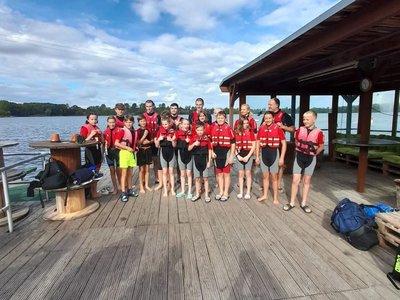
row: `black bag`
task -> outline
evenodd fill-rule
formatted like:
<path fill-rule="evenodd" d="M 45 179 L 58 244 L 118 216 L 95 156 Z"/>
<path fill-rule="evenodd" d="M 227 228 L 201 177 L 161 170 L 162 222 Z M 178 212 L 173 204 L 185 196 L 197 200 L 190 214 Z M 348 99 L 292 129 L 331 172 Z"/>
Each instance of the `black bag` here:
<path fill-rule="evenodd" d="M 360 250 L 365 251 L 378 244 L 378 238 L 376 230 L 370 225 L 364 225 L 359 228 L 358 229 L 351 232 L 346 235 L 348 242 L 354 247 Z"/>
<path fill-rule="evenodd" d="M 94 172 L 88 168 L 82 168 L 77 170 L 76 170 L 70 175 L 70 179 L 73 184 L 77 184 L 79 185 L 90 180 L 94 177 Z"/>
<path fill-rule="evenodd" d="M 68 182 L 68 176 L 65 170 L 65 168 L 62 162 L 56 160 L 50 157 L 48 162 L 46 163 L 45 168 L 40 179 L 42 189 L 47 190 L 58 189 L 66 187 Z"/>

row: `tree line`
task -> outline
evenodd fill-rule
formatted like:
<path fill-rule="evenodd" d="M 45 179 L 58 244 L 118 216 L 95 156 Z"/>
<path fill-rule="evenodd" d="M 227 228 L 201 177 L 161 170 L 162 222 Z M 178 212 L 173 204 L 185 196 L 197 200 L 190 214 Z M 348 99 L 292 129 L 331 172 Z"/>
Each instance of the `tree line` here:
<path fill-rule="evenodd" d="M 115 114 L 114 107 L 108 107 L 104 104 L 97 106 L 90 106 L 86 108 L 82 108 L 76 105 L 70 106 L 67 104 L 41 103 L 37 102 L 25 103 L 16 103 L 5 100 L 0 100 L 0 117 L 16 117 L 39 116 L 84 116 L 92 112 L 102 116 L 113 115 Z M 136 104 L 138 103 L 124 103 L 126 110 L 126 114 L 138 115 L 139 114 L 145 112 L 145 103 Z M 179 114 L 186 115 L 195 110 L 195 106 L 185 106 L 179 108 Z M 311 108 L 318 113 L 328 113 L 332 111 L 330 107 Z M 155 109 L 158 113 L 168 109 L 168 104 L 162 103 L 155 107 Z M 252 109 L 253 114 L 262 115 L 266 110 L 266 109 Z M 376 112 L 380 112 L 380 108 L 379 104 L 373 104 L 372 110 Z M 347 106 L 342 106 L 337 110 L 341 113 L 347 113 Z M 353 106 L 352 112 L 357 113 L 358 111 L 358 106 Z M 213 114 L 213 108 L 207 109 L 206 110 L 209 114 Z M 284 111 L 290 113 L 291 109 L 289 108 L 283 108 Z M 239 109 L 235 108 L 233 112 L 238 115 Z M 228 107 L 223 109 L 228 112 Z M 297 108 L 296 113 L 300 110 Z"/>

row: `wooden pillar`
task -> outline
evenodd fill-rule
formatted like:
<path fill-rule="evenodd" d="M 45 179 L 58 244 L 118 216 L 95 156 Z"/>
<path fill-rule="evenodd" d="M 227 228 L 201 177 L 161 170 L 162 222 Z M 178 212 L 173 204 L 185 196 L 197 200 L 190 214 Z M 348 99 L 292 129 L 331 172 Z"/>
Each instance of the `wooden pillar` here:
<path fill-rule="evenodd" d="M 399 102 L 400 90 L 395 90 L 394 102 L 393 109 L 392 129 L 392 134 L 390 134 L 394 137 L 396 137 L 397 133 L 398 115 L 399 107 Z"/>
<path fill-rule="evenodd" d="M 299 127 L 302 126 L 303 126 L 303 114 L 310 109 L 310 95 L 300 95 L 300 99 L 299 116 Z"/>
<path fill-rule="evenodd" d="M 292 95 L 291 98 L 291 116 L 293 120 L 293 124 L 295 124 L 296 118 L 296 95 Z M 290 133 L 290 140 L 293 141 L 294 141 L 294 132 L 292 133 Z"/>
<path fill-rule="evenodd" d="M 234 87 L 230 92 L 229 105 L 229 123 L 232 128 L 233 126 L 233 119 L 234 105 L 235 101 L 238 97 L 236 93 L 236 91 Z"/>
<path fill-rule="evenodd" d="M 370 134 L 372 102 L 373 93 L 370 91 L 361 94 L 360 98 L 359 111 L 358 124 L 360 136 L 360 143 L 367 144 L 369 141 Z M 365 182 L 368 165 L 368 147 L 360 147 L 358 168 L 357 183 L 357 192 L 365 192 Z"/>
<path fill-rule="evenodd" d="M 330 114 L 329 112 L 328 119 L 328 127 L 329 143 L 328 148 L 329 146 L 329 158 L 334 161 L 334 145 L 331 141 L 336 137 L 337 125 L 338 105 L 338 100 L 339 96 L 337 95 L 333 95 L 332 98 L 332 110 Z"/>
<path fill-rule="evenodd" d="M 246 94 L 240 94 L 239 97 L 239 111 L 241 106 L 241 105 L 246 103 Z"/>

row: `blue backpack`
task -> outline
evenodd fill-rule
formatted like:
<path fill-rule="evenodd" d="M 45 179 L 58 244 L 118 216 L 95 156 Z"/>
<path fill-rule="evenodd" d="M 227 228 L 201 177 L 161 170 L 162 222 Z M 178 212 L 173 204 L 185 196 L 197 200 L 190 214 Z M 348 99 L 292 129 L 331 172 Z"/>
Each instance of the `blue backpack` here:
<path fill-rule="evenodd" d="M 367 216 L 362 207 L 358 204 L 346 198 L 345 198 L 339 202 L 333 212 L 331 218 L 331 225 L 337 232 L 347 234 L 354 231 L 367 224 L 372 224 L 373 220 Z"/>

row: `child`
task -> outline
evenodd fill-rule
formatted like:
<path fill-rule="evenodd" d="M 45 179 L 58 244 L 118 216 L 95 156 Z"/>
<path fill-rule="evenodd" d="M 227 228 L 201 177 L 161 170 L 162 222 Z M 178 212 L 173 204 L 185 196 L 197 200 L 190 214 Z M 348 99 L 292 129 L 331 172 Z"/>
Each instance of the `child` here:
<path fill-rule="evenodd" d="M 174 178 L 174 169 L 176 166 L 176 159 L 174 149 L 176 145 L 176 141 L 175 130 L 171 128 L 172 124 L 169 117 L 163 117 L 161 120 L 161 126 L 158 131 L 155 140 L 155 145 L 160 148 L 159 155 L 160 164 L 162 168 L 164 193 L 163 196 L 168 196 L 168 178 L 171 189 L 171 195 L 176 195 L 174 185 L 175 185 Z"/>
<path fill-rule="evenodd" d="M 251 199 L 250 193 L 251 191 L 252 177 L 253 153 L 254 153 L 256 144 L 254 131 L 250 128 L 249 121 L 246 117 L 240 117 L 237 128 L 235 130 L 235 137 L 236 147 L 235 151 L 237 159 L 240 163 L 238 167 L 239 169 L 239 193 L 237 196 L 238 200 L 243 198 L 244 185 L 243 178 L 246 173 L 246 193 L 244 197 L 246 199 Z"/>
<path fill-rule="evenodd" d="M 95 173 L 98 174 L 100 169 L 103 158 L 103 135 L 100 129 L 97 125 L 98 121 L 97 115 L 92 112 L 87 115 L 87 119 L 84 125 L 80 128 L 80 133 L 87 141 L 92 140 L 96 140 L 98 145 L 91 147 L 85 147 L 85 160 L 87 165 L 95 165 Z M 101 197 L 101 194 L 97 192 L 97 182 L 93 182 L 90 188 L 90 195 L 92 199 L 95 199 Z"/>
<path fill-rule="evenodd" d="M 306 213 L 311 213 L 312 211 L 310 207 L 306 204 L 311 182 L 311 178 L 316 164 L 316 156 L 323 151 L 324 141 L 323 133 L 320 129 L 316 128 L 315 124 L 317 117 L 317 113 L 311 110 L 303 113 L 303 123 L 304 125 L 296 130 L 295 135 L 296 154 L 293 167 L 293 177 L 290 202 L 284 206 L 283 210 L 288 211 L 295 207 L 295 203 L 302 172 L 303 174 L 303 180 L 302 199 L 300 207 Z"/>
<path fill-rule="evenodd" d="M 151 143 L 152 143 L 149 131 L 147 129 L 147 125 L 146 118 L 142 115 L 137 117 L 139 127 L 136 132 L 138 139 L 137 145 L 138 145 L 137 159 L 137 163 L 139 167 L 139 189 L 140 193 L 145 193 L 145 189 L 149 191 L 153 190 L 149 186 L 150 165 L 152 162 L 152 154 Z"/>
<path fill-rule="evenodd" d="M 208 123 L 208 116 L 206 111 L 202 110 L 198 113 L 198 121 L 203 123 L 204 125 L 204 134 L 208 136 L 210 136 L 211 125 L 209 124 Z"/>
<path fill-rule="evenodd" d="M 193 167 L 192 156 L 188 149 L 188 145 L 191 139 L 192 135 L 191 131 L 189 130 L 190 126 L 189 120 L 181 118 L 180 129 L 176 133 L 176 138 L 177 142 L 176 146 L 178 151 L 177 158 L 180 172 L 181 192 L 177 194 L 177 198 L 185 197 L 185 179 L 187 176 L 188 182 L 188 188 L 187 199 L 192 199 L 191 188 L 192 190 L 192 171 Z"/>
<path fill-rule="evenodd" d="M 196 182 L 196 194 L 192 197 L 191 201 L 196 201 L 200 199 L 201 187 L 201 179 L 202 177 L 204 182 L 205 196 L 205 200 L 208 204 L 211 200 L 209 196 L 208 172 L 211 162 L 212 146 L 209 137 L 205 135 L 204 130 L 204 123 L 198 122 L 196 125 L 196 134 L 192 136 L 189 145 L 188 150 L 192 152 L 193 158 L 193 165 L 194 175 Z"/>
<path fill-rule="evenodd" d="M 273 201 L 274 205 L 279 205 L 278 194 L 278 175 L 279 166 L 283 165 L 287 146 L 284 133 L 273 121 L 273 114 L 267 110 L 263 117 L 263 122 L 259 129 L 257 139 L 258 140 L 256 150 L 256 164 L 261 166 L 261 168 L 263 175 L 263 194 L 258 199 L 260 202 L 268 199 L 269 183 L 270 174 L 272 179 Z M 279 149 L 280 145 L 282 145 L 282 149 L 280 153 Z"/>
<path fill-rule="evenodd" d="M 105 143 L 105 147 L 106 161 L 109 167 L 110 171 L 111 180 L 113 185 L 113 190 L 112 194 L 114 195 L 118 193 L 118 183 L 120 179 L 119 160 L 119 149 L 115 147 L 115 141 L 118 135 L 121 130 L 122 129 L 116 126 L 116 116 L 109 116 L 107 119 L 107 128 L 104 132 Z"/>
<path fill-rule="evenodd" d="M 136 146 L 137 140 L 136 132 L 133 128 L 134 120 L 133 116 L 129 115 L 126 115 L 124 121 L 124 126 L 122 129 L 115 142 L 116 147 L 120 149 L 119 157 L 120 161 L 121 175 L 121 189 L 122 193 L 120 198 L 122 202 L 126 202 L 129 200 L 129 196 L 137 197 L 139 195 L 133 191 L 132 179 L 133 167 L 136 166 L 135 155 Z"/>
<path fill-rule="evenodd" d="M 226 122 L 226 115 L 224 111 L 217 112 L 217 124 L 211 127 L 211 136 L 212 144 L 213 148 L 212 157 L 215 161 L 215 173 L 217 174 L 217 178 L 219 190 L 219 193 L 215 197 L 216 200 L 226 201 L 229 197 L 230 175 L 230 165 L 232 165 L 235 148 L 235 141 L 233 132 L 230 126 Z"/>
<path fill-rule="evenodd" d="M 249 104 L 244 103 L 246 104 L 242 104 L 240 108 L 240 117 L 244 117 L 248 119 L 250 129 L 255 133 L 257 133 L 257 125 L 255 120 L 252 115 Z M 237 128 L 240 118 L 235 122 L 234 126 L 235 130 Z"/>

